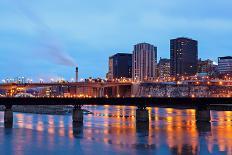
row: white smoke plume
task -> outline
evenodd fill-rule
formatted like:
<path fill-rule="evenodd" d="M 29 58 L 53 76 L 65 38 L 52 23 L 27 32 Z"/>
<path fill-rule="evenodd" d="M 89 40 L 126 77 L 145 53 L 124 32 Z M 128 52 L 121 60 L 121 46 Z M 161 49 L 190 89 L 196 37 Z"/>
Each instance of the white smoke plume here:
<path fill-rule="evenodd" d="M 47 24 L 34 12 L 28 7 L 23 2 L 22 0 L 11 0 L 12 3 L 16 5 L 16 6 L 22 14 L 36 26 L 36 29 L 40 37 L 40 42 L 39 44 L 41 49 L 36 51 L 38 52 L 35 54 L 42 55 L 46 55 L 43 57 L 49 59 L 49 61 L 53 61 L 55 63 L 68 66 L 75 66 L 77 65 L 72 57 L 68 55 L 68 54 L 62 47 L 57 38 L 55 35 L 53 35 L 51 30 Z"/>

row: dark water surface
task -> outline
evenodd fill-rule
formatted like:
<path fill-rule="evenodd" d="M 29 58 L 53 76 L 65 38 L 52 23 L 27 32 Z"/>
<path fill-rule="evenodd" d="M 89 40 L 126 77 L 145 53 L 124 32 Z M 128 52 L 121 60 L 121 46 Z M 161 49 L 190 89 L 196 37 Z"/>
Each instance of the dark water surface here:
<path fill-rule="evenodd" d="M 149 124 L 144 123 L 136 124 L 135 115 L 136 107 L 112 106 L 89 106 L 84 108 L 94 112 L 93 116 L 90 114 L 84 116 L 84 122 L 83 126 L 79 125 L 73 125 L 71 115 L 62 116 L 14 113 L 14 124 L 12 129 L 4 129 L 4 113 L 0 111 L 0 154 L 7 155 L 13 154 L 20 155 L 29 154 L 27 155 L 52 154 L 60 155 L 69 154 L 86 154 L 90 155 L 95 154 L 159 154 L 209 154 L 232 154 L 232 112 L 221 112 L 211 111 L 212 123 L 198 124 L 195 121 L 195 110 L 182 110 L 155 108 L 149 108 L 150 122 Z"/>

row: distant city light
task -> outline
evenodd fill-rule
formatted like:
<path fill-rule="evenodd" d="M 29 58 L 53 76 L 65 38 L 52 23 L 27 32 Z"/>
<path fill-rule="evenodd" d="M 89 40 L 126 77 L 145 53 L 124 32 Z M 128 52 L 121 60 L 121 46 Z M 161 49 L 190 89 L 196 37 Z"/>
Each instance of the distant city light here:
<path fill-rule="evenodd" d="M 71 82 L 74 82 L 74 78 L 71 78 Z"/>

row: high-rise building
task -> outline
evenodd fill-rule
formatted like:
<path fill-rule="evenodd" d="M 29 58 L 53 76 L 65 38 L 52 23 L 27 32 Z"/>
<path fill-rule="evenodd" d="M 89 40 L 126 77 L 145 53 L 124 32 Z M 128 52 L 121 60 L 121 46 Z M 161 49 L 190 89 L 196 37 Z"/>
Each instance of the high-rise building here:
<path fill-rule="evenodd" d="M 109 70 L 107 74 L 107 79 L 109 80 L 123 78 L 131 78 L 132 76 L 132 54 L 122 53 L 118 53 L 110 57 L 109 58 Z"/>
<path fill-rule="evenodd" d="M 220 75 L 224 75 L 228 74 L 232 75 L 232 56 L 227 56 L 225 57 L 219 57 L 218 60 L 218 71 Z"/>
<path fill-rule="evenodd" d="M 194 75 L 197 73 L 198 55 L 198 42 L 195 40 L 194 40 L 187 38 L 178 38 L 176 39 L 172 39 L 170 42 L 170 58 L 171 72 L 171 76 Z"/>
<path fill-rule="evenodd" d="M 170 77 L 170 59 L 162 58 L 161 58 L 158 64 L 158 76 L 161 78 Z"/>
<path fill-rule="evenodd" d="M 133 81 L 135 81 L 139 82 L 153 80 L 156 76 L 157 55 L 157 47 L 156 47 L 153 45 L 146 43 L 140 43 L 136 45 L 134 45 L 134 49 L 132 57 L 132 77 Z"/>

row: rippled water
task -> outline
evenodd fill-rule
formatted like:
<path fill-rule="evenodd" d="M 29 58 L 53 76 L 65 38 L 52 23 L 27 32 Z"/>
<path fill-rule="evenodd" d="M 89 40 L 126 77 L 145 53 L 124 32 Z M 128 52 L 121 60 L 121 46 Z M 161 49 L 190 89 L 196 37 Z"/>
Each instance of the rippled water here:
<path fill-rule="evenodd" d="M 72 125 L 72 119 L 70 115 L 62 116 L 14 113 L 14 124 L 12 129 L 4 129 L 3 112 L 0 112 L 0 154 L 14 154 L 18 155 L 31 154 L 35 155 L 42 154 L 89 154 L 141 154 L 202 154 L 232 154 L 232 112 L 221 112 L 211 111 L 212 122 L 204 124 L 196 124 L 195 119 L 195 110 L 182 110 L 155 108 L 150 108 L 149 111 L 150 120 L 149 124 L 144 123 L 136 124 L 135 117 L 135 113 L 136 107 L 111 106 L 89 106 L 84 108 L 94 112 L 94 114 L 84 115 L 84 125 Z"/>

